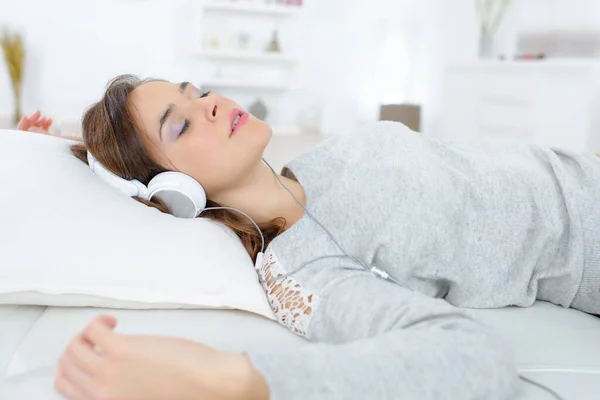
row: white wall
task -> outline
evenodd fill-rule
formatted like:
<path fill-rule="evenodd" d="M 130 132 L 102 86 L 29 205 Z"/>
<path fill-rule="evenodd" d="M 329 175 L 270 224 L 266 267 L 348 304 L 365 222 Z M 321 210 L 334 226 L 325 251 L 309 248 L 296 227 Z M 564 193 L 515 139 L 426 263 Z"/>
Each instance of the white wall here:
<path fill-rule="evenodd" d="M 344 110 L 358 122 L 376 118 L 379 103 L 385 101 L 412 101 L 423 105 L 423 130 L 434 134 L 440 112 L 444 70 L 448 64 L 476 61 L 477 31 L 473 0 L 305 0 L 305 7 L 301 16 L 284 26 L 281 37 L 287 48 L 301 58 L 298 88 L 279 96 L 265 96 L 269 101 L 272 123 L 294 124 L 301 113 L 312 105 L 326 115 L 336 117 L 329 124 L 335 124 Z M 207 74 L 203 64 L 190 53 L 199 47 L 198 29 L 198 0 L 0 0 L 0 25 L 24 31 L 28 50 L 23 110 L 30 113 L 38 107 L 60 122 L 78 120 L 86 106 L 97 99 L 108 79 L 119 73 L 133 73 L 145 76 L 157 76 L 176 81 L 182 80 L 201 81 Z M 595 0 L 517 0 L 498 36 L 498 48 L 510 53 L 516 33 L 524 27 L 563 26 L 594 26 L 600 15 L 600 3 Z M 6 69 L 0 65 L 0 118 L 10 116 L 13 106 Z M 405 45 L 400 42 L 386 43 L 385 37 L 406 37 Z M 404 54 L 410 54 L 410 64 L 403 63 Z M 386 50 L 398 45 L 397 53 Z"/>

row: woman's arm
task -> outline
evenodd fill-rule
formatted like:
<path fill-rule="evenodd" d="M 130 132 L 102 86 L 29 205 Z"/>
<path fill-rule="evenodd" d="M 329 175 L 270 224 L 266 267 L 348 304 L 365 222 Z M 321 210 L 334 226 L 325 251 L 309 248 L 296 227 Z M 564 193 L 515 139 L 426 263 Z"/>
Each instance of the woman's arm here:
<path fill-rule="evenodd" d="M 431 400 L 450 399 L 508 400 L 513 398 L 518 378 L 509 349 L 493 332 L 448 303 L 410 291 L 361 271 L 345 271 L 329 282 L 330 290 L 322 295 L 311 310 L 312 316 L 307 331 L 311 339 L 323 342 L 310 346 L 269 351 L 249 351 L 243 354 L 218 351 L 199 343 L 178 339 L 117 334 L 113 330 L 117 321 L 109 317 L 97 318 L 69 344 L 59 363 L 55 384 L 60 393 L 72 400 L 100 393 L 115 400 L 154 398 L 210 398 L 218 400 L 254 400 L 407 399 Z"/>
<path fill-rule="evenodd" d="M 428 298 L 362 271 L 345 271 L 329 285 L 329 291 L 323 295 L 314 309 L 308 332 L 310 339 L 325 342 L 300 349 L 290 348 L 285 351 L 248 351 L 248 356 L 265 378 L 273 400 L 316 399 L 411 399 L 428 400 L 451 399 L 480 399 L 497 400 L 512 399 L 519 379 L 508 348 L 493 332 L 461 311 L 442 300 Z"/>
<path fill-rule="evenodd" d="M 143 335 L 125 335 L 114 332 L 117 322 L 115 317 L 100 315 L 92 320 L 83 331 L 73 338 L 59 359 L 55 379 L 55 389 L 69 400 L 89 399 L 94 398 L 121 400 L 170 399 L 254 400 L 269 400 L 269 390 L 262 376 L 243 354 L 216 350 L 200 343 L 183 339 Z"/>

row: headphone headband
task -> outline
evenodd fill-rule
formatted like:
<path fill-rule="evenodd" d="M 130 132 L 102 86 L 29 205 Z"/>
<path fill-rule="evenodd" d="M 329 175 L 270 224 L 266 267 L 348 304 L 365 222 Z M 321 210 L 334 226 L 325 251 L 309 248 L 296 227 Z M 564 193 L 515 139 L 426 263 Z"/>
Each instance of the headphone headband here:
<path fill-rule="evenodd" d="M 145 200 L 150 200 L 155 197 L 164 202 L 169 209 L 170 213 L 177 217 L 186 218 L 195 218 L 203 211 L 206 205 L 206 194 L 201 184 L 191 177 L 181 172 L 168 171 L 159 174 L 150 181 L 147 187 L 138 180 L 127 180 L 119 176 L 106 169 L 88 150 L 87 155 L 88 165 L 93 172 L 104 181 L 114 188 L 130 197 L 139 197 Z"/>
<path fill-rule="evenodd" d="M 88 165 L 93 172 L 108 184 L 130 197 L 140 197 L 145 200 L 149 200 L 148 189 L 139 180 L 127 180 L 118 176 L 107 169 L 88 151 L 87 154 Z"/>

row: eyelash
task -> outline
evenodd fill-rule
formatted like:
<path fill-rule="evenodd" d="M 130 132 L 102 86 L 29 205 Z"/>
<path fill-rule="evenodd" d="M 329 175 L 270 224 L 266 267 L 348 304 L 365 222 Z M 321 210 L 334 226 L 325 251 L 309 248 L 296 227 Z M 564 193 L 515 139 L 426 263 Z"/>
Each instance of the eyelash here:
<path fill-rule="evenodd" d="M 189 128 L 191 123 L 189 119 L 184 120 L 184 124 L 181 131 L 180 132 L 179 136 L 183 135 Z M 208 92 L 204 92 L 200 97 L 201 98 L 207 97 L 211 92 L 212 91 L 206 91 Z"/>
<path fill-rule="evenodd" d="M 190 120 L 188 119 L 187 118 L 184 122 L 184 124 L 180 133 L 179 136 L 183 135 L 188 129 L 190 125 Z"/>

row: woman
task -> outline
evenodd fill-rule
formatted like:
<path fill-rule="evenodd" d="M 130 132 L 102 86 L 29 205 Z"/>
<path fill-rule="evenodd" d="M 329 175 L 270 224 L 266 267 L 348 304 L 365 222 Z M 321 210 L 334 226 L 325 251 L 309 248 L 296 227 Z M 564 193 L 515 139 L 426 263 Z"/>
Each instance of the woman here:
<path fill-rule="evenodd" d="M 529 307 L 537 299 L 592 313 L 600 313 L 600 244 L 597 228 L 600 224 L 600 164 L 595 156 L 523 145 L 501 146 L 470 146 L 446 142 L 413 133 L 399 123 L 376 123 L 351 134 L 331 139 L 287 165 L 278 179 L 261 159 L 272 132 L 267 124 L 245 113 L 232 100 L 200 91 L 190 84 L 140 80 L 132 76 L 121 76 L 110 82 L 103 98 L 86 112 L 83 121 L 83 142 L 71 149 L 85 163 L 87 149 L 108 169 L 126 179 L 137 179 L 145 184 L 161 171 L 176 170 L 191 176 L 205 187 L 210 206 L 221 205 L 243 210 L 261 226 L 268 247 L 258 273 L 267 281 L 263 285 L 279 321 L 297 334 L 322 344 L 283 352 L 251 351 L 242 354 L 217 351 L 201 344 L 177 339 L 121 335 L 114 331 L 116 320 L 108 315 L 95 318 L 69 345 L 60 360 L 56 380 L 57 390 L 70 399 L 104 398 L 119 399 L 513 399 L 518 376 L 508 350 L 499 337 L 458 308 Z M 238 214 L 220 210 L 201 214 L 230 226 L 239 236 L 254 260 L 260 249 L 260 234 Z M 38 113 L 20 127 L 27 130 L 40 124 Z M 164 204 L 145 202 L 166 212 Z"/>

